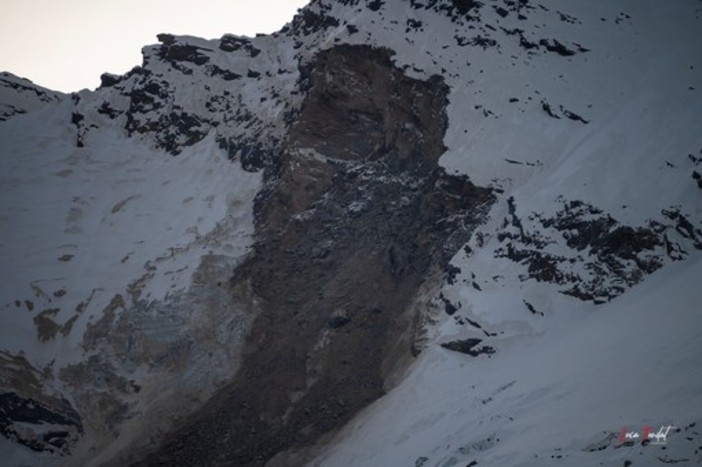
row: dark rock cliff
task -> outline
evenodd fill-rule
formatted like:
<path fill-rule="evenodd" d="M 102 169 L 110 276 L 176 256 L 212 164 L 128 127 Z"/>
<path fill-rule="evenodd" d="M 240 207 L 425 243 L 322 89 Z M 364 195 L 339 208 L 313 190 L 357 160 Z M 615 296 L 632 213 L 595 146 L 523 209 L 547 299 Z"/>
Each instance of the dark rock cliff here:
<path fill-rule="evenodd" d="M 238 269 L 230 284 L 234 293 L 249 289 L 250 307 L 259 313 L 244 349 L 244 363 L 236 378 L 144 463 L 261 465 L 280 452 L 312 445 L 320 436 L 340 427 L 359 410 L 383 394 L 386 377 L 411 348 L 412 318 L 406 313 L 418 289 L 432 271 L 441 270 L 482 219 L 494 199 L 491 190 L 474 186 L 467 178 L 450 176 L 438 165 L 447 124 L 445 111 L 448 88 L 438 76 L 424 82 L 407 77 L 391 63 L 391 51 L 363 46 L 340 46 L 319 53 L 308 75 L 309 91 L 301 110 L 286 139 L 277 171 L 269 173 L 268 188 L 260 194 L 256 211 L 257 244 L 254 256 Z"/>

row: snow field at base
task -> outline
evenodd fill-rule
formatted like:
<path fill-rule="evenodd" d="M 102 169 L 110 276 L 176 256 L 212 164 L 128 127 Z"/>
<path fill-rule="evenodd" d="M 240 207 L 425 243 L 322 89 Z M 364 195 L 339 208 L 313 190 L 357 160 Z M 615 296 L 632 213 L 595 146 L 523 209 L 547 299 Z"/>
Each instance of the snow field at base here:
<path fill-rule="evenodd" d="M 653 445 L 614 448 L 614 442 L 602 451 L 586 452 L 587 447 L 626 427 L 634 431 L 646 425 L 683 427 L 702 419 L 702 394 L 699 390 L 702 379 L 702 337 L 699 332 L 702 321 L 697 304 L 702 297 L 697 280 L 702 273 L 702 261 L 699 257 L 667 267 L 613 302 L 589 310 L 558 308 L 550 318 L 534 317 L 542 331 L 531 335 L 527 332 L 503 348 L 497 339 L 498 353 L 474 358 L 430 345 L 405 381 L 362 413 L 341 432 L 337 443 L 313 465 L 384 466 L 414 465 L 416 460 L 426 456 L 426 465 L 449 465 L 452 457 L 460 466 L 477 459 L 479 465 L 590 465 L 632 459 L 636 465 L 661 465 L 655 456 L 688 457 L 696 446 L 679 433 L 670 433 L 666 451 Z M 489 300 L 472 305 L 487 315 L 491 313 Z M 689 464 L 702 459 L 701 454 Z"/>

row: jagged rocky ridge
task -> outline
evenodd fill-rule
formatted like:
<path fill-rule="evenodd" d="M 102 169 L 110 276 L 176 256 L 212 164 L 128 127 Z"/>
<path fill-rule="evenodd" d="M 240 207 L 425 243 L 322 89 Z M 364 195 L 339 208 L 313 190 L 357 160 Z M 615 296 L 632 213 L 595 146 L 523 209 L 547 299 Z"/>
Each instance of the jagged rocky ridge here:
<path fill-rule="evenodd" d="M 480 336 L 483 348 L 499 354 L 502 335 L 468 312 L 469 306 L 454 290 L 464 286 L 478 294 L 507 279 L 497 275 L 486 279 L 470 259 L 483 253 L 510 264 L 517 277 L 513 287 L 549 287 L 576 300 L 599 304 L 610 301 L 661 268 L 696 256 L 700 248 L 700 212 L 671 194 L 649 211 L 633 205 L 636 216 L 570 187 L 554 185 L 547 202 L 539 205 L 519 187 L 557 165 L 567 145 L 547 131 L 529 126 L 534 135 L 514 132 L 526 148 L 473 146 L 463 151 L 463 141 L 523 113 L 567 135 L 597 126 L 608 96 L 569 97 L 573 89 L 536 67 L 561 71 L 566 63 L 580 71 L 599 52 L 580 31 L 581 19 L 536 2 L 417 1 L 314 1 L 277 34 L 248 38 L 229 35 L 215 41 L 161 34 L 157 45 L 144 48 L 144 63 L 124 76 L 103 75 L 101 89 L 54 99 L 64 107 L 56 113 L 71 129 L 70 147 L 60 149 L 65 157 L 89 161 L 109 131 L 122 136 L 149 149 L 148 157 L 186 161 L 212 145 L 223 151 L 244 177 L 260 177 L 261 185 L 244 187 L 253 196 L 254 245 L 244 254 L 210 250 L 239 233 L 229 223 L 230 211 L 210 230 L 188 225 L 193 241 L 172 243 L 147 254 L 120 249 L 113 268 L 139 260 L 138 272 L 115 284 L 95 283 L 92 292 L 74 297 L 75 284 L 31 276 L 32 288 L 3 296 L 5 308 L 30 315 L 37 346 L 53 350 L 68 342 L 81 354 L 57 363 L 46 357 L 27 358 L 25 371 L 37 375 L 36 391 L 24 392 L 13 378 L 3 378 L 3 431 L 6 437 L 35 449 L 95 462 L 171 462 L 302 463 L 311 453 L 304 450 L 327 436 L 388 389 L 397 370 L 437 340 L 426 337 L 445 310 L 462 331 L 444 346 L 477 353 L 470 345 Z M 664 168 L 691 187 L 699 186 L 697 148 L 685 140 Z M 128 195 L 110 201 L 105 224 L 130 214 L 142 195 Z M 77 234 L 91 201 L 76 198 L 66 214 L 66 232 Z M 523 88 L 498 82 L 510 67 L 538 76 Z M 519 300 L 527 317 L 541 318 L 555 310 L 527 295 Z M 82 255 L 62 244 L 56 258 L 70 269 Z M 630 28 L 631 16 L 620 12 L 605 20 L 618 29 Z M 157 281 L 167 275 L 184 280 L 182 289 L 168 289 Z M 153 396 L 164 386 L 177 389 L 170 402 Z M 199 185 L 178 209 L 194 212 L 187 199 L 199 197 Z M 497 140 L 513 128 L 506 125 L 490 137 Z M 49 419 L 57 429 L 44 436 L 42 429 Z M 25 358 L 14 348 L 6 361 Z M 31 403 L 42 409 L 30 414 L 22 409 Z M 73 184 L 82 179 L 58 170 Z M 157 286 L 169 293 L 152 295 Z"/>
<path fill-rule="evenodd" d="M 28 80 L 13 75 L 7 72 L 2 72 L 0 75 L 0 121 L 4 121 L 13 116 L 27 112 L 41 107 L 48 104 L 57 102 L 65 96 L 61 93 L 49 90 L 35 85 Z"/>

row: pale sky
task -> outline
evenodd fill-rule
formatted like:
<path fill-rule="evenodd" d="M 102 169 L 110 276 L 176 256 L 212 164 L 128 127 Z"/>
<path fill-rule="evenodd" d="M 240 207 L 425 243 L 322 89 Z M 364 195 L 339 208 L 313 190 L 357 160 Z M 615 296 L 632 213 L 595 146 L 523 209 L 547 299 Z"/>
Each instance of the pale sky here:
<path fill-rule="evenodd" d="M 100 82 L 99 76 L 104 72 L 121 74 L 141 63 L 141 48 L 145 45 L 156 43 L 156 33 L 184 34 L 208 38 L 218 38 L 227 33 L 252 36 L 258 33 L 269 33 L 277 30 L 290 21 L 297 10 L 306 4 L 307 0 L 37 0 L 0 0 L 0 69 L 29 79 L 42 86 L 66 92 L 77 91 L 84 88 L 94 89 Z"/>

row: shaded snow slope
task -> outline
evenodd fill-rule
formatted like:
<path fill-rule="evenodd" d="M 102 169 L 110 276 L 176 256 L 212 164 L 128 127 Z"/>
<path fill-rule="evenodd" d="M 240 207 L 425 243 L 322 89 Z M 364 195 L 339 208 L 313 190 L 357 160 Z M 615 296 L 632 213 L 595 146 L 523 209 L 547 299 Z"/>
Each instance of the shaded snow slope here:
<path fill-rule="evenodd" d="M 57 106 L 40 110 L 36 121 L 29 115 L 16 117 L 0 126 L 0 139 L 5 142 L 2 153 L 2 242 L 0 252 L 2 265 L 2 350 L 4 356 L 22 355 L 31 366 L 44 373 L 43 392 L 62 394 L 81 415 L 88 447 L 113 439 L 118 424 L 125 427 L 123 433 L 131 439 L 170 422 L 182 409 L 203 400 L 236 371 L 238 360 L 237 350 L 251 317 L 233 312 L 230 296 L 222 286 L 250 246 L 253 229 L 252 202 L 260 183 L 259 175 L 243 172 L 238 164 L 229 162 L 212 137 L 207 137 L 175 159 L 113 131 L 94 131 L 91 147 L 76 149 L 68 102 Z M 11 361 L 4 365 L 3 390 L 13 389 L 13 379 L 7 379 Z M 138 423 L 130 428 L 129 421 L 141 417 Z M 20 393 L 22 397 L 37 398 L 30 393 Z M 153 426 L 143 421 L 154 417 Z"/>
<path fill-rule="evenodd" d="M 626 459 L 637 465 L 665 465 L 658 458 L 681 461 L 683 465 L 698 465 L 702 460 L 700 429 L 702 396 L 699 390 L 702 372 L 698 364 L 702 354 L 699 280 L 702 263 L 698 258 L 657 273 L 616 301 L 599 307 L 560 302 L 546 323 L 523 321 L 516 331 L 514 314 L 495 319 L 489 302 L 477 302 L 472 309 L 473 316 L 486 319 L 490 332 L 513 328 L 506 338 L 495 339 L 501 349 L 494 356 L 474 358 L 432 345 L 419 359 L 408 377 L 386 397 L 382 398 L 347 427 L 339 437 L 340 443 L 312 464 L 333 466 L 468 465 L 476 461 L 479 466 L 596 465 L 623 465 Z M 668 424 L 679 429 L 670 431 L 666 446 L 646 445 L 620 446 L 618 439 L 623 428 L 641 433 L 646 425 L 657 431 Z"/>
<path fill-rule="evenodd" d="M 22 114 L 42 107 L 48 104 L 57 102 L 67 97 L 62 93 L 50 90 L 37 85 L 26 79 L 18 77 L 8 72 L 0 72 L 0 121 L 4 121 L 13 116 L 18 114 Z"/>

